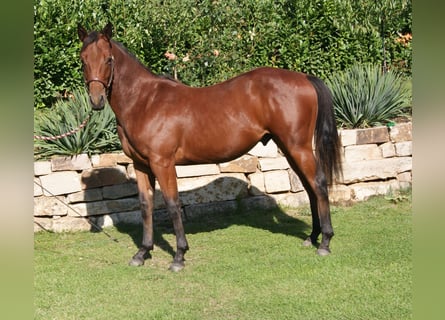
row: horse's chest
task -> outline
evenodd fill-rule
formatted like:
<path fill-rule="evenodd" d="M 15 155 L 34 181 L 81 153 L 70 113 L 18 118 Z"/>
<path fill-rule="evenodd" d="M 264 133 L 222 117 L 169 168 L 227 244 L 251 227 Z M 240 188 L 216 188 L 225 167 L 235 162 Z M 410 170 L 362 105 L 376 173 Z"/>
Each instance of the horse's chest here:
<path fill-rule="evenodd" d="M 122 148 L 124 153 L 134 161 L 141 162 L 146 162 L 147 158 L 141 151 L 139 146 L 142 144 L 138 144 L 136 139 L 130 134 L 130 135 L 120 126 L 117 127 L 118 135 L 119 137 L 121 142 Z"/>
<path fill-rule="evenodd" d="M 160 143 L 156 136 L 147 135 L 140 132 L 132 132 L 131 130 L 127 131 L 118 127 L 119 135 L 124 153 L 136 162 L 147 164 L 159 164 L 162 166 L 168 166 L 173 159 L 174 156 L 169 143 Z"/>

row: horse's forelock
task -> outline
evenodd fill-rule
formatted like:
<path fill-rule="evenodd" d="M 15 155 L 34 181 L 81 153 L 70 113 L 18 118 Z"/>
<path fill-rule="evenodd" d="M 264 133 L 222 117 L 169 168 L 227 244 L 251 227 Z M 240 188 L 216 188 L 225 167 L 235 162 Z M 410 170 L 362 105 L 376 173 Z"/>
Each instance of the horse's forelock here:
<path fill-rule="evenodd" d="M 90 44 L 96 42 L 100 39 L 100 32 L 96 31 L 93 31 L 88 34 L 88 36 L 84 39 L 83 43 L 83 47 L 82 49 L 86 47 Z"/>

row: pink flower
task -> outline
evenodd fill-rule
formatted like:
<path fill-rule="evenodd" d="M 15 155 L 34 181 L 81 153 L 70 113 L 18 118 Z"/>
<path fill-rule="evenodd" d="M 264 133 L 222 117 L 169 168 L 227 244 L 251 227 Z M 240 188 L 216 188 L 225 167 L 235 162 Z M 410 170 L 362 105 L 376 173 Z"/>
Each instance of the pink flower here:
<path fill-rule="evenodd" d="M 213 53 L 216 57 L 218 57 L 220 53 L 219 54 L 219 50 L 215 49 L 214 48 Z"/>
<path fill-rule="evenodd" d="M 184 56 L 182 60 L 183 62 L 187 62 L 190 61 L 190 57 L 188 53 L 187 52 L 186 56 Z"/>
<path fill-rule="evenodd" d="M 175 54 L 168 51 L 163 55 L 169 60 L 176 60 L 177 56 Z"/>

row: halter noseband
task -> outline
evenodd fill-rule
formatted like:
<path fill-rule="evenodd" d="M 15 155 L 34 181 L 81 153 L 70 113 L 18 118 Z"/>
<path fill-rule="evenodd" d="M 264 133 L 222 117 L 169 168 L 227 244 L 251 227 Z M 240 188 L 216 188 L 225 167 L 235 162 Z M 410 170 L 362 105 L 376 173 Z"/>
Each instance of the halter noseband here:
<path fill-rule="evenodd" d="M 89 84 L 92 82 L 98 82 L 102 84 L 105 88 L 107 90 L 109 89 L 113 80 L 114 74 L 114 58 L 115 57 L 111 56 L 111 73 L 107 83 L 106 82 L 98 77 L 91 77 L 90 79 L 86 80 L 85 81 L 86 86 L 89 87 Z"/>

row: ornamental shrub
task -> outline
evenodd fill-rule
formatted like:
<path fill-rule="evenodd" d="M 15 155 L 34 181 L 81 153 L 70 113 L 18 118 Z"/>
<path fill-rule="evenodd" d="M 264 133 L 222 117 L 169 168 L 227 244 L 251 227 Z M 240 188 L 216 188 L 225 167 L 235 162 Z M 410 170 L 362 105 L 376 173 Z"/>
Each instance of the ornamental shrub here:
<path fill-rule="evenodd" d="M 104 109 L 100 111 L 93 111 L 86 125 L 75 133 L 71 135 L 55 140 L 48 140 L 34 139 L 34 154 L 36 159 L 43 159 L 48 158 L 54 155 L 75 155 L 83 153 L 92 154 L 120 150 L 121 146 L 117 134 L 115 118 L 110 106 L 106 105 Z M 51 137 L 63 134 L 77 128 L 89 115 L 92 110 L 89 101 L 89 96 L 85 89 L 83 88 L 74 90 L 73 95 L 67 99 L 59 99 L 50 110 L 38 111 L 35 113 L 34 128 L 35 134 L 39 136 Z"/>
<path fill-rule="evenodd" d="M 411 92 L 409 86 L 406 85 L 406 80 L 394 71 L 383 72 L 380 65 L 355 65 L 344 71 L 336 73 L 326 81 L 333 94 L 333 101 L 338 124 L 347 128 L 361 128 L 387 124 L 396 117 L 405 114 L 411 105 Z"/>

